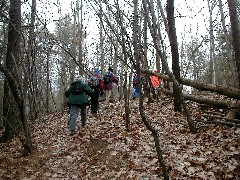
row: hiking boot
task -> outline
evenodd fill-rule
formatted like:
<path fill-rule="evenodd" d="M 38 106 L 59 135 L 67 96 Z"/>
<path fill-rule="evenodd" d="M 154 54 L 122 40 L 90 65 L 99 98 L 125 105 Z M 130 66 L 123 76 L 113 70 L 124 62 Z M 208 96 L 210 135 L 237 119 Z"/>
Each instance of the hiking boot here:
<path fill-rule="evenodd" d="M 76 134 L 76 130 L 71 130 L 69 135 L 74 136 L 72 135 Z"/>
<path fill-rule="evenodd" d="M 92 114 L 95 118 L 99 118 L 98 117 L 97 113 L 92 113 Z"/>

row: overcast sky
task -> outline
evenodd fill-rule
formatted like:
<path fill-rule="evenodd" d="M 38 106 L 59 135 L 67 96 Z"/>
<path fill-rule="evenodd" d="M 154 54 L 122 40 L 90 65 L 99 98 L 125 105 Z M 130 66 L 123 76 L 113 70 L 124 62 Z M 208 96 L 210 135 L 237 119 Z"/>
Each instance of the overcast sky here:
<path fill-rule="evenodd" d="M 179 37 L 183 32 L 187 32 L 191 29 L 192 33 L 194 34 L 199 33 L 197 34 L 205 35 L 207 31 L 206 26 L 208 29 L 209 24 L 208 20 L 209 14 L 207 6 L 207 0 L 183 0 L 179 1 L 175 1 L 176 27 Z M 47 14 L 51 14 L 46 16 L 47 19 L 48 17 L 50 21 L 52 21 L 59 18 L 58 8 L 58 6 L 53 4 L 58 2 L 55 0 L 42 0 L 37 6 L 39 11 L 44 10 Z M 69 0 L 58 0 L 61 5 L 61 14 L 63 15 L 67 13 L 71 12 L 71 6 L 70 8 L 71 1 Z M 92 20 L 84 23 L 88 23 L 88 27 L 89 26 L 95 25 L 95 27 L 93 28 L 88 28 L 92 30 L 98 30 L 95 28 L 96 26 L 96 18 L 92 13 L 90 20 Z M 54 27 L 51 23 L 49 26 L 50 30 L 54 29 Z M 216 7 L 214 12 L 217 13 L 218 8 Z M 225 0 L 223 0 L 223 3 L 226 3 Z M 96 34 L 99 32 L 95 32 Z"/>

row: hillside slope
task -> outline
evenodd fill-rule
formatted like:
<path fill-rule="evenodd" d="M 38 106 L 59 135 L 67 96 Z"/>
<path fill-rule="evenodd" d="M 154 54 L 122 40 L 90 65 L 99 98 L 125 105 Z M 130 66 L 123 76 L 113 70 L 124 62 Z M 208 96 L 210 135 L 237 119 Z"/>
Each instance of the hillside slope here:
<path fill-rule="evenodd" d="M 163 179 L 161 169 L 158 164 L 153 138 L 149 132 L 141 121 L 138 109 L 137 100 L 131 102 L 131 129 L 129 132 L 125 131 L 125 123 L 123 117 L 124 111 L 123 102 L 112 103 L 110 109 L 106 110 L 100 109 L 100 116 L 98 120 L 89 115 L 87 125 L 84 129 L 79 125 L 78 133 L 74 136 L 70 136 L 67 128 L 68 112 L 66 111 L 52 114 L 38 120 L 32 129 L 33 140 L 36 149 L 32 155 L 28 156 L 24 156 L 19 142 L 16 138 L 12 142 L 5 144 L 0 144 L 0 179 L 110 179 Z M 240 179 L 240 128 L 230 127 L 219 125 L 205 125 L 201 126 L 197 134 L 190 134 L 185 118 L 178 113 L 174 113 L 171 101 L 167 101 L 159 103 L 155 102 L 145 106 L 148 116 L 159 131 L 161 146 L 166 163 L 171 168 L 170 175 L 171 179 Z"/>

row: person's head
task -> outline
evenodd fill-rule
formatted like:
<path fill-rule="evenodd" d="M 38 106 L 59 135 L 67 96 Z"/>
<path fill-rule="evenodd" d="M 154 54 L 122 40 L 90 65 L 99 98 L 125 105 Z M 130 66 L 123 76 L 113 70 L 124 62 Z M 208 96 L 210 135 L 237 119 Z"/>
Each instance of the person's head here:
<path fill-rule="evenodd" d="M 113 72 L 113 68 L 109 67 L 108 70 L 108 71 Z"/>
<path fill-rule="evenodd" d="M 157 73 L 157 70 L 156 69 L 151 72 L 156 73 Z"/>

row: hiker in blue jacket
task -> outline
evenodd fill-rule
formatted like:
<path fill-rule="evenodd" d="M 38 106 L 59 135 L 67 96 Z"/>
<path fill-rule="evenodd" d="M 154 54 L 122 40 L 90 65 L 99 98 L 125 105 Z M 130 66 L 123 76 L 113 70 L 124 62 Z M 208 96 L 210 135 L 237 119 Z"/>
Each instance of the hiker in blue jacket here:
<path fill-rule="evenodd" d="M 69 88 L 65 93 L 65 95 L 68 99 L 67 103 L 70 105 L 70 118 L 69 123 L 70 135 L 72 135 L 76 133 L 76 128 L 77 118 L 79 113 L 79 109 L 81 109 L 81 119 L 82 127 L 86 126 L 87 114 L 86 108 L 89 102 L 88 101 L 88 96 L 89 96 L 93 97 L 95 93 L 94 92 L 87 84 L 82 81 L 82 80 L 79 79 L 71 83 Z"/>
<path fill-rule="evenodd" d="M 134 90 L 133 95 L 133 100 L 138 97 L 139 97 L 139 95 L 140 91 L 138 86 L 139 82 L 138 81 L 138 77 L 136 73 L 133 78 L 133 86 Z"/>

